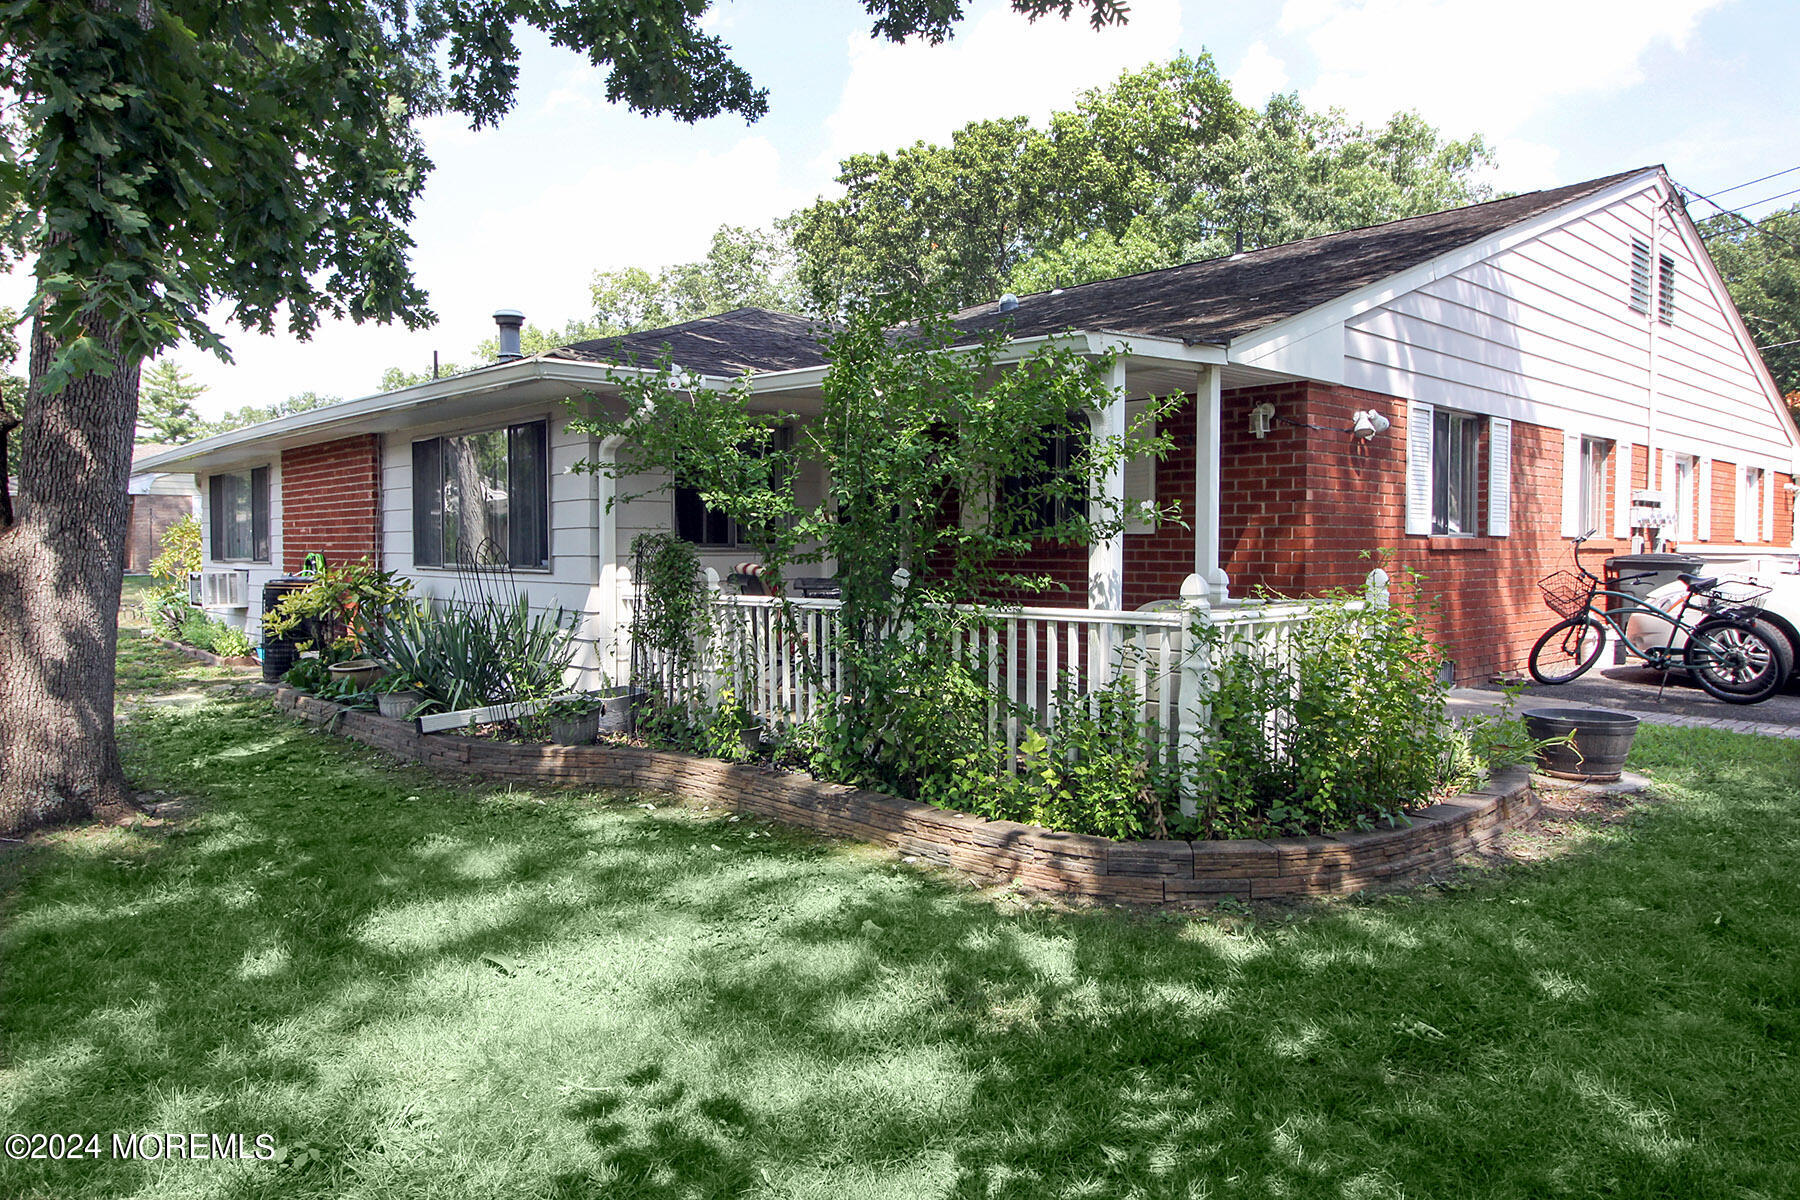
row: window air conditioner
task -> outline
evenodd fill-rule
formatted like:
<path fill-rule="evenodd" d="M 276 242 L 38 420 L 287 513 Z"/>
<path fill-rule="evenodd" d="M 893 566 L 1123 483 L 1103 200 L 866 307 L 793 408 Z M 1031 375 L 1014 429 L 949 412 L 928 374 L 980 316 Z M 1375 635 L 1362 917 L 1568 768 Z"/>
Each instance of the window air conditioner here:
<path fill-rule="evenodd" d="M 201 576 L 202 605 L 209 608 L 247 608 L 249 591 L 248 571 L 241 569 L 205 570 Z"/>

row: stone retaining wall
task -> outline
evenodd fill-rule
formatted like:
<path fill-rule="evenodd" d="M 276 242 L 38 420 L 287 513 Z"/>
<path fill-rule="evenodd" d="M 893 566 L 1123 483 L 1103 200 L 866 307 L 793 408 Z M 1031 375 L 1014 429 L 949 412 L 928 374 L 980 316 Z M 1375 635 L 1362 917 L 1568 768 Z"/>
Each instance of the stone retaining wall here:
<path fill-rule="evenodd" d="M 361 712 L 287 688 L 262 685 L 253 689 L 299 717 L 399 757 L 488 777 L 670 792 L 824 833 L 881 844 L 986 881 L 1012 881 L 1036 891 L 1149 906 L 1175 906 L 1229 895 L 1254 898 L 1345 893 L 1431 874 L 1535 816 L 1539 803 L 1524 768 L 1498 773 L 1487 788 L 1423 808 L 1405 828 L 1304 838 L 1207 842 L 1161 841 L 1123 842 L 980 818 L 775 769 L 632 747 L 517 744 L 445 734 L 420 735 L 412 723 Z"/>

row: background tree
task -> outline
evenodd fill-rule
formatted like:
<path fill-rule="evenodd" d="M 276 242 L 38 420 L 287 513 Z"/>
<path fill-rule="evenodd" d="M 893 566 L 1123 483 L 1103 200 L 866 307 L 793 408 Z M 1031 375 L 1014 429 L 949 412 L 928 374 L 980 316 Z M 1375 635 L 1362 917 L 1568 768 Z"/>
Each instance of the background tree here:
<path fill-rule="evenodd" d="M 205 385 L 197 384 L 172 359 L 162 359 L 143 372 L 136 439 L 139 444 L 181 445 L 206 435 L 206 424 L 192 403 L 207 391 Z"/>
<path fill-rule="evenodd" d="M 1722 277 L 1776 381 L 1799 415 L 1800 407 L 1792 398 L 1800 389 L 1800 204 L 1758 220 L 1759 230 L 1732 216 L 1722 214 L 1700 223 L 1699 229 Z"/>
<path fill-rule="evenodd" d="M 239 0 L 227 6 L 202 0 L 12 0 L 0 5 L 0 85 L 19 117 L 0 130 L 0 219 L 9 256 L 33 255 L 35 284 L 17 516 L 0 533 L 0 829 L 71 816 L 128 802 L 113 737 L 112 678 L 140 363 L 185 341 L 229 357 L 206 313 L 223 304 L 242 328 L 271 332 L 279 319 L 304 338 L 326 317 L 425 324 L 433 318 L 409 268 L 407 224 L 429 168 L 416 123 L 446 109 L 490 125 L 512 105 L 518 74 L 517 29 L 531 27 L 606 69 L 609 100 L 689 121 L 731 111 L 753 120 L 766 110 L 766 96 L 702 24 L 708 1 L 594 0 Z M 879 37 L 943 39 L 963 13 L 959 0 L 863 0 Z M 1069 15 L 1077 0 L 1011 0 L 1022 13 Z M 1097 26 L 1122 17 L 1119 0 L 1082 0 Z"/>
<path fill-rule="evenodd" d="M 1126 73 L 1110 87 L 1091 90 L 1040 129 L 1022 118 L 971 123 L 942 145 L 921 142 L 898 152 L 853 156 L 842 163 L 843 197 L 815 202 L 790 221 L 801 281 L 814 305 L 829 312 L 841 297 L 921 289 L 938 291 L 959 305 L 1182 263 L 1465 204 L 1489 196 L 1473 176 L 1493 160 L 1483 140 L 1448 141 L 1416 114 L 1400 113 L 1379 129 L 1351 123 L 1340 112 L 1313 113 L 1292 95 L 1274 97 L 1261 112 L 1239 104 L 1205 54 Z"/>
<path fill-rule="evenodd" d="M 242 406 L 204 424 L 201 436 L 210 436 L 285 416 L 340 402 L 343 397 L 321 394 L 308 390 L 269 405 L 250 405 Z"/>

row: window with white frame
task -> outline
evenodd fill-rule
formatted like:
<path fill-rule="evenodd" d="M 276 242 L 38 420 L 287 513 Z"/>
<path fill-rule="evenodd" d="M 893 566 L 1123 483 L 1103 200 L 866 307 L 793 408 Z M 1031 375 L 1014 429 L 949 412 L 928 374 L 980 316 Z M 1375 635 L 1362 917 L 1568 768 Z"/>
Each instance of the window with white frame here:
<path fill-rule="evenodd" d="M 245 471 L 211 475 L 209 482 L 209 499 L 212 560 L 224 562 L 270 562 L 269 515 L 269 467 L 258 467 Z"/>
<path fill-rule="evenodd" d="M 1406 531 L 1410 534 L 1446 536 L 1510 535 L 1511 463 L 1511 421 L 1414 401 L 1408 407 L 1408 470 L 1406 504 Z"/>
<path fill-rule="evenodd" d="M 413 442 L 413 499 L 414 563 L 421 566 L 507 566 L 531 569 L 549 566 L 548 495 L 548 422 L 536 421 L 472 433 L 432 438 Z"/>
<path fill-rule="evenodd" d="M 1737 540 L 1744 542 L 1759 542 L 1764 540 L 1762 525 L 1766 479 L 1763 468 L 1745 465 L 1741 472 L 1739 493 L 1737 499 Z"/>
<path fill-rule="evenodd" d="M 1674 460 L 1673 485 L 1673 510 L 1675 514 L 1674 539 L 1679 542 L 1694 541 L 1696 534 L 1695 512 L 1696 508 L 1695 481 L 1696 458 L 1690 455 L 1677 455 Z"/>
<path fill-rule="evenodd" d="M 1607 515 L 1607 465 L 1614 448 L 1614 443 L 1607 439 L 1583 437 L 1580 448 L 1580 484 L 1578 518 L 1579 532 L 1585 533 L 1589 530 L 1598 530 L 1603 536 L 1611 524 Z"/>

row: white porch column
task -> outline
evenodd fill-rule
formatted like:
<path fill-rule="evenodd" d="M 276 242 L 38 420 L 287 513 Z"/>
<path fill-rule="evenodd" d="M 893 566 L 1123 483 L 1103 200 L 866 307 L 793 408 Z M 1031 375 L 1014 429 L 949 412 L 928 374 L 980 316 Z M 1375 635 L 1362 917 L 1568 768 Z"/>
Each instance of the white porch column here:
<path fill-rule="evenodd" d="M 1192 517 L 1195 541 L 1195 573 L 1207 585 L 1214 603 L 1225 601 L 1227 594 L 1228 579 L 1221 567 L 1220 518 L 1221 508 L 1221 374 L 1219 366 L 1201 367 L 1196 386 L 1196 446 L 1194 506 Z"/>
<path fill-rule="evenodd" d="M 594 559 L 589 608 L 598 618 L 596 636 L 596 659 L 613 684 L 623 684 L 629 669 L 629 654 L 624 642 L 626 631 L 620 615 L 616 496 L 618 484 L 609 472 L 623 439 L 616 435 L 591 444 L 591 461 L 600 469 L 593 472 Z"/>
<path fill-rule="evenodd" d="M 1088 598 L 1090 609 L 1118 610 L 1123 601 L 1124 538 L 1120 535 L 1091 543 L 1090 551 Z M 1099 445 L 1103 440 L 1115 444 L 1122 444 L 1126 431 L 1125 400 L 1127 387 L 1125 363 L 1122 357 L 1113 363 L 1109 385 L 1111 397 L 1103 407 L 1090 415 L 1092 444 Z M 1121 458 L 1101 476 L 1093 480 L 1094 513 L 1118 514 L 1125 499 L 1124 464 Z"/>

